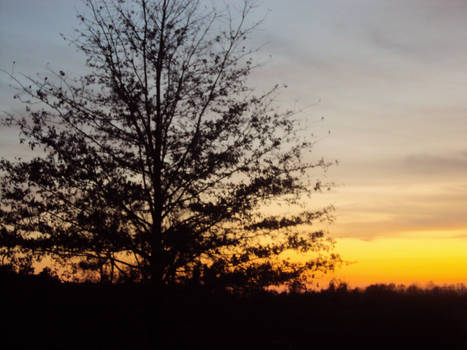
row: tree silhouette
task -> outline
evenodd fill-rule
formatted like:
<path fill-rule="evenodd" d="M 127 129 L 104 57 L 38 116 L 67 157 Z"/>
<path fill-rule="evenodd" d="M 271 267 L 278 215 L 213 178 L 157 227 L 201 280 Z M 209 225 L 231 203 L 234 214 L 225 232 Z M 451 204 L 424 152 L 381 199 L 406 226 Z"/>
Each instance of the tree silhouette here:
<path fill-rule="evenodd" d="M 253 68 L 251 50 L 245 48 L 245 41 L 256 25 L 247 23 L 254 4 L 246 1 L 236 15 L 207 8 L 198 1 L 174 0 L 102 1 L 86 0 L 86 15 L 79 15 L 81 26 L 73 43 L 87 58 L 88 73 L 76 78 L 61 70 L 40 78 L 14 79 L 19 86 L 18 97 L 26 104 L 27 118 L 8 114 L 5 125 L 20 128 L 21 140 L 39 155 L 30 160 L 1 160 L 0 244 L 2 257 L 14 265 L 46 258 L 69 267 L 78 275 L 84 271 L 96 271 L 112 282 L 116 277 L 151 282 L 159 286 L 183 284 L 237 288 L 274 286 L 288 284 L 295 288 L 302 286 L 315 272 L 330 270 L 339 259 L 331 250 L 333 242 L 321 231 L 310 230 L 308 224 L 331 217 L 329 208 L 313 211 L 304 206 L 302 212 L 294 215 L 266 215 L 262 209 L 270 203 L 301 204 L 306 196 L 320 190 L 321 184 L 310 171 L 330 165 L 321 160 L 315 163 L 304 161 L 304 155 L 311 150 L 312 144 L 297 137 L 297 123 L 293 112 L 278 112 L 272 103 L 278 86 L 258 96 L 245 84 Z M 315 253 L 300 261 L 288 261 L 284 252 Z"/>

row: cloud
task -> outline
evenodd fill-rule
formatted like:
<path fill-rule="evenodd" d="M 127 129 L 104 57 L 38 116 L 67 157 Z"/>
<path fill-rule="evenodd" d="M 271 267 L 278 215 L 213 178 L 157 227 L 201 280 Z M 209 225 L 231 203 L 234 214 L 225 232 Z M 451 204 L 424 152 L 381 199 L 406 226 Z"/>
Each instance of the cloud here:
<path fill-rule="evenodd" d="M 406 154 L 400 149 L 394 150 L 394 154 L 376 154 L 372 155 L 368 152 L 377 148 L 367 146 L 358 152 L 338 157 L 339 166 L 331 167 L 328 171 L 328 177 L 345 187 L 376 186 L 382 189 L 413 184 L 425 186 L 436 186 L 440 184 L 451 183 L 456 184 L 466 182 L 465 175 L 467 171 L 467 151 L 461 150 L 452 151 L 447 149 L 443 155 L 439 149 L 437 153 L 418 153 Z M 356 146 L 350 144 L 348 148 Z"/>
<path fill-rule="evenodd" d="M 425 154 L 411 155 L 406 157 L 403 162 L 403 166 L 411 173 L 417 175 L 429 175 L 434 174 L 455 175 L 464 176 L 467 171 L 467 151 L 462 151 L 455 154 L 445 156 Z"/>
<path fill-rule="evenodd" d="M 337 237 L 351 237 L 369 240 L 381 237 L 388 237 L 405 235 L 411 232 L 421 233 L 428 235 L 434 231 L 440 232 L 447 231 L 440 235 L 446 238 L 450 237 L 449 231 L 467 229 L 467 182 L 464 178 L 464 182 L 450 183 L 437 183 L 432 182 L 426 183 L 415 181 L 397 185 L 386 183 L 374 185 L 347 187 L 340 190 L 339 201 L 335 204 L 337 219 L 335 226 L 332 230 Z"/>
<path fill-rule="evenodd" d="M 342 180 L 343 184 L 325 199 L 331 201 L 336 207 L 336 224 L 330 229 L 336 237 L 349 237 L 370 240 L 380 237 L 404 236 L 411 232 L 423 233 L 429 235 L 435 231 L 442 237 L 450 238 L 452 230 L 467 230 L 467 180 L 465 176 L 467 169 L 467 153 L 464 149 L 440 154 L 425 153 L 402 155 L 397 157 L 376 159 L 360 159 L 330 169 L 330 178 Z"/>

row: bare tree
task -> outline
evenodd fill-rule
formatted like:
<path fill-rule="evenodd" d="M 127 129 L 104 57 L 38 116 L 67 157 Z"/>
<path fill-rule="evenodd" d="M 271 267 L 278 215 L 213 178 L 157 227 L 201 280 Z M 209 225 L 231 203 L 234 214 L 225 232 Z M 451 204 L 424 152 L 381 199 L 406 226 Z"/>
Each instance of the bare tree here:
<path fill-rule="evenodd" d="M 269 217 L 260 209 L 273 202 L 302 203 L 305 197 L 320 189 L 320 183 L 311 171 L 329 166 L 322 160 L 316 163 L 304 162 L 304 156 L 313 145 L 296 137 L 297 124 L 293 112 L 278 112 L 272 102 L 278 86 L 258 96 L 245 83 L 253 68 L 251 51 L 245 47 L 245 41 L 256 25 L 247 24 L 253 4 L 246 1 L 235 15 L 208 9 L 198 1 L 178 0 L 86 1 L 87 15 L 79 15 L 82 25 L 74 44 L 87 58 L 88 73 L 76 79 L 61 70 L 42 78 L 30 78 L 25 82 L 13 76 L 22 91 L 19 98 L 27 96 L 27 119 L 9 115 L 6 124 L 20 128 L 22 140 L 32 149 L 41 148 L 41 155 L 29 161 L 2 159 L 0 164 L 1 180 L 0 235 L 1 253 L 10 259 L 51 257 L 66 265 L 99 271 L 111 280 L 117 275 L 152 281 L 159 286 L 190 283 L 237 288 L 252 286 L 261 287 L 286 284 L 303 285 L 313 273 L 333 268 L 339 257 L 331 253 L 332 241 L 321 231 L 310 231 L 309 224 L 330 217 L 329 209 L 309 210 L 305 206 L 300 214 Z M 282 254 L 289 250 L 311 254 L 307 260 L 292 263 Z"/>

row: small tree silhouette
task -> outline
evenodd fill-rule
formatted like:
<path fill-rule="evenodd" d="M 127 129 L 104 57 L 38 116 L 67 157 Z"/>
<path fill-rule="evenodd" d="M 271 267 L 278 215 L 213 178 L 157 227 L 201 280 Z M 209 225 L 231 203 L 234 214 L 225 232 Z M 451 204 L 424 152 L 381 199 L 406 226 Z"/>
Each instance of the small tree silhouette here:
<path fill-rule="evenodd" d="M 311 179 L 311 170 L 329 166 L 323 161 L 312 163 L 304 161 L 304 154 L 311 149 L 312 143 L 298 139 L 294 112 L 277 112 L 272 104 L 277 87 L 257 96 L 245 83 L 253 68 L 252 51 L 245 48 L 245 40 L 257 24 L 247 25 L 253 3 L 245 2 L 237 15 L 207 9 L 197 1 L 176 0 L 101 1 L 87 0 L 87 15 L 78 15 L 81 25 L 78 37 L 71 42 L 87 56 L 88 73 L 76 79 L 61 70 L 41 78 L 27 78 L 27 83 L 11 75 L 21 90 L 17 96 L 26 103 L 28 118 L 9 115 L 5 124 L 20 128 L 22 140 L 33 150 L 39 148 L 42 154 L 29 161 L 2 159 L 0 163 L 1 182 L 0 233 L 1 253 L 12 261 L 23 255 L 33 260 L 49 257 L 78 271 L 89 269 L 107 275 L 106 280 L 114 281 L 116 276 L 151 281 L 158 286 L 189 283 L 235 288 L 276 286 L 291 283 L 295 290 L 315 272 L 332 268 L 340 258 L 330 252 L 333 242 L 322 231 L 310 232 L 298 228 L 318 220 L 331 218 L 330 208 L 316 211 L 305 210 L 297 215 L 269 216 L 261 212 L 262 206 L 275 202 L 302 204 L 305 196 L 320 189 L 320 181 Z M 316 254 L 303 261 L 291 263 L 282 253 L 289 250 Z"/>

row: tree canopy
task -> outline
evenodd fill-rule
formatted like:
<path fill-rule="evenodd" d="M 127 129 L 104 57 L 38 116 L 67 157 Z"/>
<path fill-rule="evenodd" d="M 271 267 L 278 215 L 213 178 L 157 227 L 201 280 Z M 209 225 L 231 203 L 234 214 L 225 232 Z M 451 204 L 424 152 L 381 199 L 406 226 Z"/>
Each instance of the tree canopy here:
<path fill-rule="evenodd" d="M 307 208 L 306 198 L 321 189 L 321 183 L 314 171 L 328 167 L 325 161 L 310 162 L 305 159 L 313 143 L 297 136 L 298 125 L 294 112 L 279 112 L 273 101 L 279 86 L 258 94 L 246 84 L 253 69 L 254 52 L 246 47 L 247 39 L 257 25 L 248 23 L 253 4 L 247 1 L 237 11 L 209 9 L 200 1 L 176 0 L 86 1 L 87 9 L 79 18 L 81 23 L 77 37 L 70 41 L 86 56 L 87 72 L 77 78 L 62 69 L 40 77 L 22 79 L 12 76 L 21 91 L 17 96 L 26 104 L 26 116 L 8 115 L 3 125 L 19 128 L 21 140 L 36 153 L 32 159 L 0 160 L 0 254 L 10 263 L 30 262 L 46 258 L 69 267 L 78 275 L 88 271 L 98 271 L 104 279 L 151 280 L 158 285 L 189 284 L 238 288 L 305 284 L 314 273 L 331 269 L 340 258 L 332 252 L 333 241 L 323 232 L 310 226 L 316 221 L 331 218 L 330 208 L 315 210 Z M 271 203 L 302 204 L 302 212 L 286 215 L 269 215 L 262 209 Z M 303 253 L 308 259 L 294 261 L 287 258 L 289 251 Z"/>

